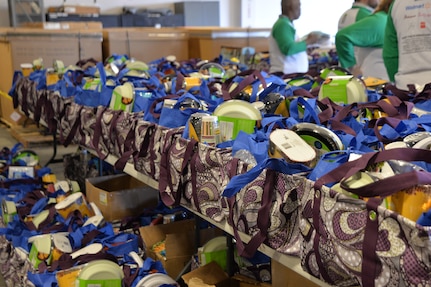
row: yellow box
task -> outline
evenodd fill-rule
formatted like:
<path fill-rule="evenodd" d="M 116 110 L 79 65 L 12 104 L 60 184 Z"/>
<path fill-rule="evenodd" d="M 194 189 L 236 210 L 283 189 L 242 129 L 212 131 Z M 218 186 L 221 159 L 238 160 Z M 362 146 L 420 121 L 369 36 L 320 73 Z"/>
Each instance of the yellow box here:
<path fill-rule="evenodd" d="M 23 113 L 13 107 L 13 100 L 11 96 L 4 92 L 0 91 L 0 97 L 1 115 L 1 120 L 9 126 L 15 126 L 24 124 L 24 123 L 27 118 Z"/>

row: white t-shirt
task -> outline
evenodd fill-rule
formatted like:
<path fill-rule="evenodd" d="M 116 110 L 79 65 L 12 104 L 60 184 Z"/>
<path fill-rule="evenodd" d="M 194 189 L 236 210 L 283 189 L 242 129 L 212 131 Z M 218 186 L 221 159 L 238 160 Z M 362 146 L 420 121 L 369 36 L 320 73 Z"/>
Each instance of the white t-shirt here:
<path fill-rule="evenodd" d="M 356 57 L 357 61 L 360 65 L 363 76 L 368 77 L 366 76 L 376 77 L 385 80 L 389 81 L 389 77 L 387 73 L 386 67 L 385 67 L 382 55 L 382 48 L 364 47 L 356 47 Z"/>
<path fill-rule="evenodd" d="M 431 82 L 431 2 L 423 0 L 399 0 L 394 2 L 391 15 L 397 32 L 399 60 L 398 71 L 395 75 L 395 80 L 397 87 L 404 89 L 410 84 L 415 84 L 424 85 Z"/>
<path fill-rule="evenodd" d="M 269 38 L 269 52 L 271 56 L 271 62 L 270 73 L 282 71 L 285 74 L 302 73 L 306 73 L 309 69 L 309 65 L 308 56 L 306 51 L 300 52 L 293 55 L 287 56 L 282 53 L 279 48 L 276 41 L 271 34 Z M 299 36 L 295 35 L 296 40 L 299 40 Z M 294 26 L 291 22 L 291 26 L 294 27 Z"/>
<path fill-rule="evenodd" d="M 370 7 L 364 4 L 360 3 L 354 3 L 354 4 L 351 8 L 344 12 L 342 16 L 340 18 L 338 24 L 338 30 L 340 30 L 356 22 L 357 20 L 357 16 L 360 9 L 366 9 L 370 11 L 371 14 L 374 10 Z"/>

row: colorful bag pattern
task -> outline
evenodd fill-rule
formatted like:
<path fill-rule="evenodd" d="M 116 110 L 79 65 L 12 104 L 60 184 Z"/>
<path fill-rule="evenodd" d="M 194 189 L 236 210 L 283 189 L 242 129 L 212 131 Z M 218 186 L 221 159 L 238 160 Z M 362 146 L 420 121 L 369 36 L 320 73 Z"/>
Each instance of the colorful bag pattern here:
<path fill-rule="evenodd" d="M 231 179 L 223 193 L 229 204 L 229 210 L 228 223 L 233 226 L 235 238 L 237 239 L 237 248 L 240 255 L 249 258 L 253 256 L 260 244 L 265 243 L 276 250 L 281 249 L 288 254 L 299 254 L 299 248 L 300 236 L 298 227 L 299 213 L 299 205 L 297 189 L 300 185 L 301 177 L 295 175 L 307 171 L 308 167 L 298 164 L 289 164 L 283 160 L 270 158 L 259 163 L 246 173 L 237 175 Z M 238 230 L 253 237 L 246 245 L 240 240 Z"/>
<path fill-rule="evenodd" d="M 79 128 L 81 124 L 81 112 L 84 107 L 73 102 L 66 106 L 63 118 L 60 120 L 59 135 L 59 139 L 60 143 L 66 146 L 72 143 L 72 141 L 80 142 L 80 137 Z"/>
<path fill-rule="evenodd" d="M 178 206 L 180 203 L 184 193 L 185 187 L 184 179 L 183 175 L 187 173 L 187 171 L 190 167 L 189 163 L 198 143 L 195 140 L 189 141 L 181 137 L 181 134 L 175 134 L 175 131 L 168 131 L 162 148 L 160 164 L 160 172 L 159 185 L 160 197 L 164 204 L 168 206 Z"/>
<path fill-rule="evenodd" d="M 225 198 L 220 196 L 230 179 L 229 169 L 235 169 L 235 175 L 238 164 L 232 159 L 231 151 L 228 149 L 224 149 L 209 148 L 205 145 L 199 144 L 191 158 L 189 171 L 184 177 L 186 186 L 184 196 L 182 203 L 187 205 L 191 208 L 218 222 L 223 221 L 228 213 L 227 208 L 227 202 Z"/>
<path fill-rule="evenodd" d="M 301 254 L 301 264 L 307 272 L 331 284 L 339 286 L 429 286 L 431 279 L 431 255 L 430 240 L 431 228 L 419 226 L 414 222 L 380 205 L 381 200 L 378 195 L 385 197 L 414 182 L 418 184 L 429 184 L 431 177 L 429 172 L 413 172 L 405 173 L 386 178 L 357 189 L 355 194 L 370 197 L 366 200 L 356 199 L 330 189 L 323 184 L 343 179 L 339 175 L 347 177 L 371 164 L 390 159 L 411 160 L 429 159 L 431 152 L 427 150 L 411 149 L 394 149 L 385 151 L 366 154 L 357 160 L 345 163 L 314 182 L 305 183 L 306 191 L 300 198 L 302 203 L 301 222 L 301 232 L 304 238 Z M 348 188 L 349 193 L 354 191 Z"/>
<path fill-rule="evenodd" d="M 74 139 L 74 143 L 79 144 L 83 146 L 97 151 L 99 147 L 94 146 L 92 141 L 94 137 L 95 127 L 97 120 L 97 108 L 93 107 L 81 106 L 83 107 L 80 114 L 80 126 L 79 130 L 80 136 Z"/>
<path fill-rule="evenodd" d="M 136 123 L 134 131 L 134 139 L 133 148 L 134 152 L 132 153 L 134 168 L 141 173 L 145 174 L 151 178 L 155 179 L 156 172 L 156 168 L 153 154 L 151 151 L 154 146 L 154 142 L 156 138 L 156 135 L 160 135 L 160 129 L 156 128 L 156 124 L 140 119 Z"/>

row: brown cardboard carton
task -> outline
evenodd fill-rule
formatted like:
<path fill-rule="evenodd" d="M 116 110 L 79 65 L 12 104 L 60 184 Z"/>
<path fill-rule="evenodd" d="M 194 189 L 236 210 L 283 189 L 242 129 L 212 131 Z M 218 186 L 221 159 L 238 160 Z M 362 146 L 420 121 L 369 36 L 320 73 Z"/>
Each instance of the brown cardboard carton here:
<path fill-rule="evenodd" d="M 101 211 L 105 219 L 108 221 L 120 220 L 129 216 L 136 216 L 142 213 L 143 209 L 146 208 L 155 207 L 158 202 L 158 191 L 150 187 L 138 180 L 126 174 L 120 174 L 116 175 L 113 175 L 90 178 L 86 178 L 86 196 L 89 202 L 94 202 Z"/>
<path fill-rule="evenodd" d="M 268 283 L 260 282 L 255 280 L 244 275 L 239 274 L 235 274 L 232 278 L 231 276 L 231 281 L 235 281 L 239 283 L 239 287 L 267 287 L 276 286 Z"/>
<path fill-rule="evenodd" d="M 103 31 L 103 35 L 102 50 L 103 58 L 106 59 L 114 54 L 125 54 L 129 56 L 130 50 L 129 46 L 128 33 L 129 29 L 123 28 L 104 28 Z M 143 60 L 137 58 L 137 60 Z"/>
<path fill-rule="evenodd" d="M 38 28 L 48 30 L 71 30 L 92 29 L 103 29 L 103 25 L 102 22 L 98 21 L 73 21 L 55 22 L 49 21 L 51 22 L 29 22 L 23 23 L 23 27 L 32 28 Z"/>
<path fill-rule="evenodd" d="M 168 275 L 173 278 L 176 279 L 183 269 L 187 266 L 196 250 L 195 243 L 195 220 L 184 220 L 163 224 L 141 227 L 139 231 L 142 237 L 146 247 L 146 255 L 154 259 L 161 261 Z M 155 252 L 151 249 L 155 244 L 163 241 L 165 241 L 166 258 Z"/>
<path fill-rule="evenodd" d="M 2 64 L 2 73 L 0 79 L 0 91 L 8 91 L 12 86 L 12 82 L 14 71 L 19 70 L 22 63 L 31 63 L 38 58 L 42 58 L 45 67 L 52 67 L 54 60 L 62 60 L 66 66 L 76 64 L 79 60 L 93 58 L 99 61 L 102 61 L 102 29 L 96 29 L 50 30 L 31 28 L 0 28 L 0 61 Z"/>
<path fill-rule="evenodd" d="M 180 61 L 189 59 L 188 48 L 188 35 L 185 29 L 170 28 L 109 28 L 103 30 L 103 55 L 105 59 L 114 54 L 124 54 L 141 61 L 148 62 L 171 55 L 176 56 L 176 59 Z"/>
<path fill-rule="evenodd" d="M 272 285 L 279 287 L 295 287 L 299 286 L 304 287 L 318 287 L 318 285 L 299 274 L 287 267 L 275 260 L 271 260 Z"/>
<path fill-rule="evenodd" d="M 99 61 L 102 60 L 102 29 L 60 30 L 49 30 L 33 28 L 6 28 L 0 30 L 0 61 L 2 64 L 2 71 L 0 79 L 0 90 L 7 91 L 11 88 L 14 71 L 19 70 L 22 63 L 32 63 L 34 59 L 42 58 L 44 63 L 44 67 L 52 67 L 54 60 L 62 60 L 66 66 L 76 64 L 79 60 L 93 58 Z"/>
<path fill-rule="evenodd" d="M 183 275 L 182 278 L 187 285 L 190 286 L 190 280 L 193 278 L 197 278 L 201 279 L 203 283 L 210 285 L 214 285 L 218 287 L 233 286 L 238 286 L 238 284 L 231 284 L 234 283 L 230 279 L 227 273 L 223 271 L 223 269 L 215 262 L 213 261 L 188 273 Z"/>
<path fill-rule="evenodd" d="M 24 124 L 24 123 L 27 118 L 24 114 L 17 109 L 13 109 L 13 101 L 12 99 L 7 93 L 0 91 L 0 101 L 1 113 L 0 113 L 2 121 L 11 127 Z"/>
<path fill-rule="evenodd" d="M 212 27 L 186 27 L 185 29 L 189 35 L 189 58 L 199 58 L 209 60 L 211 60 L 219 56 L 223 47 L 240 48 L 247 47 L 249 46 L 255 48 L 256 52 L 268 51 L 269 48 L 268 43 L 268 37 L 270 33 L 270 29 L 234 28 Z"/>
<path fill-rule="evenodd" d="M 93 58 L 97 60 L 102 60 L 101 47 L 102 35 L 102 31 L 89 29 L 81 30 L 48 30 L 40 29 L 22 28 L 7 31 L 7 39 L 11 46 L 11 55 L 13 62 L 13 69 L 19 69 L 21 63 L 32 63 L 33 59 L 42 58 L 45 67 L 51 67 L 54 60 L 62 60 L 66 66 L 76 64 L 79 60 L 84 59 Z"/>
<path fill-rule="evenodd" d="M 49 7 L 48 9 L 48 13 L 54 13 L 58 12 L 70 14 L 89 15 L 89 14 L 93 15 L 97 15 L 100 14 L 100 7 L 96 6 L 92 6 L 74 5 L 62 5 L 64 6 L 53 7 Z"/>
<path fill-rule="evenodd" d="M 8 92 L 12 85 L 13 73 L 13 62 L 11 56 L 11 47 L 9 42 L 7 39 L 7 32 L 10 28 L 0 28 L 0 60 L 2 64 L 2 69 L 0 79 L 0 91 Z"/>
<path fill-rule="evenodd" d="M 192 278 L 196 278 L 200 279 L 203 283 L 211 286 L 222 287 L 265 287 L 278 286 L 260 282 L 240 274 L 236 274 L 231 277 L 230 278 L 216 262 L 211 262 L 188 273 L 183 275 L 182 278 L 186 284 L 190 287 L 195 287 L 191 284 Z"/>

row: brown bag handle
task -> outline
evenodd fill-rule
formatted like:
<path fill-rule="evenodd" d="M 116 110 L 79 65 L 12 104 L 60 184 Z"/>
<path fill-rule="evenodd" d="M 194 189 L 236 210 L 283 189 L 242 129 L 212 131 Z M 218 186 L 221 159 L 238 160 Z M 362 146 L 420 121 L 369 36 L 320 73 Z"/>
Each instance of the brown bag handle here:
<path fill-rule="evenodd" d="M 364 231 L 363 252 L 361 276 L 362 280 L 362 286 L 375 286 L 375 277 L 379 263 L 376 252 L 376 248 L 378 236 L 378 228 L 379 218 L 378 207 L 381 202 L 381 198 L 392 194 L 400 190 L 419 184 L 431 184 L 431 173 L 415 171 L 392 176 L 378 181 L 359 188 L 351 188 L 342 185 L 346 190 L 355 194 L 365 197 L 371 197 L 366 201 L 367 217 L 367 221 Z M 389 160 L 420 161 L 424 161 L 431 162 L 431 150 L 407 148 L 398 148 L 394 149 L 364 154 L 359 159 L 345 163 L 318 179 L 314 184 L 315 194 L 312 210 L 313 214 L 313 224 L 316 231 L 313 244 L 315 254 L 320 273 L 324 280 L 333 284 L 331 279 L 322 260 L 322 255 L 319 251 L 321 222 L 320 213 L 322 201 L 322 191 L 321 189 L 324 184 L 341 181 L 347 178 L 364 169 L 369 165 Z"/>

